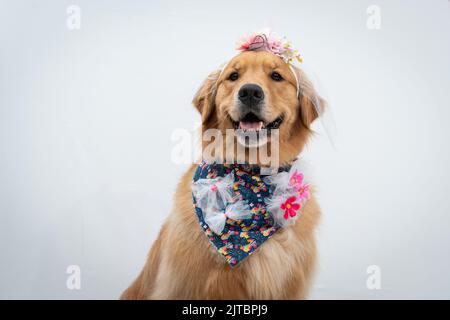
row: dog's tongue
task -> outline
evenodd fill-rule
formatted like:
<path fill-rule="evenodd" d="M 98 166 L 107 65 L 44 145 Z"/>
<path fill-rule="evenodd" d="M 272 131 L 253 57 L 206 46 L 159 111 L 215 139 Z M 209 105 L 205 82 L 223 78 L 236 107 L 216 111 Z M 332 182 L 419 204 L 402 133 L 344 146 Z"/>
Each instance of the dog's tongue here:
<path fill-rule="evenodd" d="M 256 122 L 246 122 L 242 121 L 238 123 L 240 124 L 239 125 L 240 129 L 249 130 L 258 130 L 262 129 L 263 125 L 263 123 L 262 121 Z"/>

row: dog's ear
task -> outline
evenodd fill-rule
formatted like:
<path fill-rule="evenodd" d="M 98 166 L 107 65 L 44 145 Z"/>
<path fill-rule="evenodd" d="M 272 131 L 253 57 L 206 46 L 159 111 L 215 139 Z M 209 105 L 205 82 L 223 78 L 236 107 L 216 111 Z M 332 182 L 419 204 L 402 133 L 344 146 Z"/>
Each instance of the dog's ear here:
<path fill-rule="evenodd" d="M 299 84 L 299 104 L 300 108 L 299 113 L 300 118 L 303 125 L 305 127 L 309 130 L 313 121 L 317 119 L 321 115 L 322 115 L 326 106 L 326 102 L 323 98 L 319 96 L 311 82 L 303 71 L 297 67 L 293 67 L 294 71 L 296 74 Z"/>
<path fill-rule="evenodd" d="M 214 115 L 215 105 L 215 99 L 217 87 L 217 81 L 220 75 L 221 70 L 216 70 L 209 75 L 205 80 L 195 95 L 192 102 L 196 109 L 200 112 L 202 120 L 202 124 L 206 125 L 205 124 L 211 121 Z"/>

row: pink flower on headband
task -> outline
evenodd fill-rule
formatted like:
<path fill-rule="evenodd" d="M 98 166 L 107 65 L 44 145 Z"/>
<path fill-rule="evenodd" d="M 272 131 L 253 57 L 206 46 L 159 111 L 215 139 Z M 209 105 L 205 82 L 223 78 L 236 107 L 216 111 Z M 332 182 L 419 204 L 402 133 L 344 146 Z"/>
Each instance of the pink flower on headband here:
<path fill-rule="evenodd" d="M 295 59 L 299 62 L 303 62 L 297 50 L 293 50 L 291 47 L 290 42 L 283 38 L 278 37 L 275 33 L 269 30 L 264 30 L 260 32 L 253 33 L 240 39 L 237 43 L 236 49 L 242 51 L 267 51 L 279 56 L 287 63 L 291 63 Z"/>

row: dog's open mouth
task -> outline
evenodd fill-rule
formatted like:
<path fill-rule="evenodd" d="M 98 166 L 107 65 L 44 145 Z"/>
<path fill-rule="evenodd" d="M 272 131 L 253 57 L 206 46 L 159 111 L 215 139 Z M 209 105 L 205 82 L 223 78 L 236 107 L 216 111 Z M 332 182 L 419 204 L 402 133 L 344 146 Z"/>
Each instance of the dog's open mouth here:
<path fill-rule="evenodd" d="M 244 131 L 260 131 L 261 129 L 265 129 L 269 130 L 274 129 L 278 129 L 283 121 L 283 117 L 281 116 L 277 117 L 273 122 L 267 123 L 261 119 L 256 115 L 251 112 L 246 114 L 243 118 L 238 121 L 233 120 L 229 115 L 229 118 L 233 125 L 234 129 L 240 129 Z"/>

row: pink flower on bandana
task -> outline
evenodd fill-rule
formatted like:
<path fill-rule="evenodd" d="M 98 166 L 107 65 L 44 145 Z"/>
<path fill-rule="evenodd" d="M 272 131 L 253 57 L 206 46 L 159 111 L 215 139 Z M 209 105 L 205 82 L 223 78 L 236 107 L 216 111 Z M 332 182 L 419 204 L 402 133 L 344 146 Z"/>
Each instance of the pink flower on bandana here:
<path fill-rule="evenodd" d="M 301 202 L 310 198 L 310 185 L 303 182 L 304 177 L 302 173 L 297 172 L 296 170 L 292 175 L 289 182 L 289 185 L 294 187 L 298 192 L 298 197 Z"/>
<path fill-rule="evenodd" d="M 290 217 L 295 217 L 297 214 L 297 210 L 301 209 L 300 208 L 300 204 L 295 202 L 298 198 L 295 196 L 291 196 L 293 197 L 289 197 L 285 202 L 281 204 L 280 208 L 283 210 L 284 210 L 284 219 L 286 219 L 286 220 Z"/>
<path fill-rule="evenodd" d="M 294 187 L 295 189 L 299 190 L 299 189 L 303 182 L 304 177 L 302 173 L 300 173 L 296 170 L 292 175 L 289 182 L 289 185 Z"/>
<path fill-rule="evenodd" d="M 298 190 L 299 196 L 300 201 L 308 200 L 310 197 L 310 185 L 308 184 L 302 184 Z"/>

